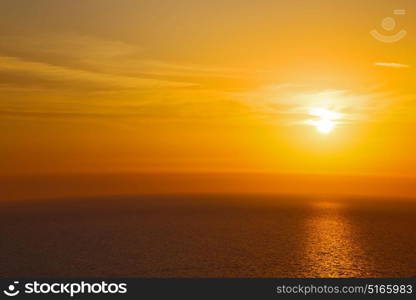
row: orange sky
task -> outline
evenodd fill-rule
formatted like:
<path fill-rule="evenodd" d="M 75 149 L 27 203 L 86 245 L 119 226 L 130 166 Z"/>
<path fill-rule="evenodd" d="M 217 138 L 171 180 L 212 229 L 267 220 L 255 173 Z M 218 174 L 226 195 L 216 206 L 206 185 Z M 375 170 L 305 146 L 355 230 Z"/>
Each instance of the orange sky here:
<path fill-rule="evenodd" d="M 290 1 L 262 0 L 255 1 L 229 0 L 168 0 L 136 1 L 84 0 L 62 1 L 52 0 L 26 1 L 0 1 L 0 128 L 2 140 L 0 150 L 0 174 L 54 174 L 132 172 L 250 172 L 366 175 L 416 177 L 416 167 L 414 131 L 416 127 L 416 56 L 416 3 L 412 0 L 347 1 L 331 0 Z M 313 126 L 320 118 L 310 113 L 315 109 L 322 109 L 339 114 L 332 131 L 323 135 Z M 374 29 L 389 36 L 405 28 L 407 35 L 396 43 L 382 43 L 369 34 Z M 393 17 L 397 23 L 395 29 L 388 33 L 380 24 L 385 17 Z M 393 15 L 393 9 L 406 9 L 407 15 Z"/>

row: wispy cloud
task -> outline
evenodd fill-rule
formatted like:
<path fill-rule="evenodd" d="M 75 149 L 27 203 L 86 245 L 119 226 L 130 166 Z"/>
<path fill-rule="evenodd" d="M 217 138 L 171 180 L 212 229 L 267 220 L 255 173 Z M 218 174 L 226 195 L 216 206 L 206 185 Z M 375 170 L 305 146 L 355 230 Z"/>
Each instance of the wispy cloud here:
<path fill-rule="evenodd" d="M 116 74 L 106 73 L 65 66 L 61 66 L 43 62 L 29 61 L 14 57 L 8 57 L 0 56 L 0 75 L 4 75 L 2 82 L 12 86 L 19 85 L 23 88 L 28 87 L 32 87 L 35 85 L 50 88 L 56 87 L 61 89 L 66 86 L 72 89 L 78 89 L 83 90 L 86 88 L 97 90 L 120 89 L 136 89 L 146 87 L 182 87 L 195 85 L 190 83 L 133 76 L 120 75 Z"/>
<path fill-rule="evenodd" d="M 397 63 L 393 62 L 377 62 L 373 65 L 380 67 L 397 68 L 410 68 L 410 66 L 406 64 Z"/>
<path fill-rule="evenodd" d="M 362 121 L 371 121 L 371 116 L 376 113 L 386 108 L 391 102 L 397 98 L 384 92 L 367 89 L 354 91 L 341 89 L 316 89 L 307 85 L 285 84 L 278 84 L 260 87 L 254 90 L 244 93 L 240 93 L 236 96 L 252 109 L 259 117 L 286 124 L 300 124 L 312 108 L 323 108 L 343 114 L 343 123 Z"/>
<path fill-rule="evenodd" d="M 252 70 L 233 67 L 200 64 L 183 61 L 178 62 L 152 56 L 143 48 L 137 45 L 115 40 L 105 40 L 94 37 L 70 34 L 63 35 L 44 34 L 31 36 L 0 36 L 0 117 L 16 118 L 95 119 L 112 119 L 116 118 L 131 119 L 168 119 L 195 118 L 199 119 L 234 118 L 245 114 L 248 110 L 244 104 L 235 100 L 227 94 L 227 82 L 238 83 L 248 77 L 254 76 Z M 257 72 L 267 72 L 267 70 L 257 70 Z"/>
<path fill-rule="evenodd" d="M 18 85 L 23 88 L 21 82 L 34 86 L 56 87 L 61 88 L 65 86 L 74 89 L 82 89 L 86 87 L 98 90 L 141 89 L 148 87 L 187 87 L 191 86 L 204 88 L 208 87 L 208 79 L 217 81 L 230 80 L 238 80 L 253 76 L 260 72 L 267 72 L 267 70 L 250 70 L 239 68 L 230 68 L 222 66 L 204 65 L 183 62 L 165 61 L 156 57 L 150 57 L 142 47 L 115 40 L 104 40 L 93 37 L 73 34 L 63 35 L 44 34 L 37 36 L 1 36 L 0 41 L 0 76 L 5 73 L 2 77 L 8 80 L 2 82 Z"/>

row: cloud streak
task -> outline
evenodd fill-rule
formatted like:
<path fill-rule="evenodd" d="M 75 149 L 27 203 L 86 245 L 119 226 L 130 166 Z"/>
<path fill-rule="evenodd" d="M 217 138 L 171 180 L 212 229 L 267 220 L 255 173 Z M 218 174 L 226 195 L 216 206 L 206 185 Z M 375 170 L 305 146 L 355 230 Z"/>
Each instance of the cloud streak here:
<path fill-rule="evenodd" d="M 29 85 L 38 85 L 47 88 L 55 87 L 62 88 L 66 86 L 72 89 L 78 89 L 83 90 L 87 87 L 91 89 L 99 90 L 118 89 L 135 89 L 147 87 L 187 87 L 196 85 L 191 83 L 138 77 L 113 74 L 109 74 L 80 69 L 61 66 L 40 62 L 29 61 L 14 57 L 8 57 L 0 56 L 0 73 L 4 74 L 4 78 L 9 78 L 8 85 L 21 85 L 22 88 Z M 18 78 L 24 78 L 23 83 Z"/>
<path fill-rule="evenodd" d="M 343 123 L 348 123 L 360 121 L 363 122 L 371 121 L 373 115 L 384 110 L 391 103 L 397 100 L 397 98 L 387 93 L 368 89 L 359 90 L 327 89 L 315 89 L 307 85 L 285 84 L 278 84 L 260 87 L 254 90 L 235 95 L 255 112 L 261 118 L 288 125 L 303 124 L 303 120 L 308 117 L 309 110 L 316 108 L 328 109 L 343 114 Z"/>
<path fill-rule="evenodd" d="M 258 73 L 269 72 L 265 70 L 259 70 L 255 72 L 246 69 L 174 62 L 161 60 L 156 57 L 149 57 L 145 50 L 139 46 L 119 41 L 104 40 L 88 36 L 70 34 L 65 36 L 49 34 L 44 34 L 37 36 L 4 36 L 0 38 L 0 73 L 7 80 L 2 82 L 23 87 L 19 82 L 27 82 L 33 87 L 53 88 L 55 84 L 59 89 L 68 86 L 72 89 L 88 89 L 104 90 L 135 89 L 167 87 L 195 87 L 208 88 L 209 80 L 220 81 L 227 80 L 231 81 L 240 80 L 254 76 Z M 220 89 L 211 85 L 210 89 Z"/>
<path fill-rule="evenodd" d="M 396 68 L 410 68 L 410 66 L 405 64 L 390 62 L 376 62 L 374 65 L 378 67 Z"/>

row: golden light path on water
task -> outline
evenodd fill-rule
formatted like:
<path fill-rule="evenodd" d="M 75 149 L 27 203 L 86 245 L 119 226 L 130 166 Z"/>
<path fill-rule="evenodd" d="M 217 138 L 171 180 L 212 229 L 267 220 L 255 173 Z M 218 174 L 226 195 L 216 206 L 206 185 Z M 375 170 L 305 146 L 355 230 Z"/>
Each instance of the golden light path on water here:
<path fill-rule="evenodd" d="M 334 201 L 327 201 L 323 200 L 318 202 L 310 203 L 314 212 L 306 223 L 305 265 L 307 272 L 315 277 L 361 277 L 369 274 L 369 263 L 366 259 L 358 241 L 354 237 L 350 223 L 347 218 L 343 215 L 345 208 L 345 204 Z"/>

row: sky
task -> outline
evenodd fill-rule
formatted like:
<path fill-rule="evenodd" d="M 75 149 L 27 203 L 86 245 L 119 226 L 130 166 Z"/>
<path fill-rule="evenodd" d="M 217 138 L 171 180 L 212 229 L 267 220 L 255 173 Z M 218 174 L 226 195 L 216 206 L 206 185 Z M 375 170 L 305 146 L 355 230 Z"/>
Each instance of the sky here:
<path fill-rule="evenodd" d="M 416 177 L 416 164 L 414 131 L 416 127 L 416 3 L 412 0 L 354 0 L 350 1 L 330 0 L 289 1 L 267 0 L 191 0 L 71 0 L 0 0 L 0 175 L 141 172 L 243 172 L 247 173 L 334 174 Z M 373 29 L 388 37 L 406 29 L 406 36 L 393 43 L 382 42 L 369 34 Z M 406 9 L 406 14 L 394 14 L 395 9 Z"/>

